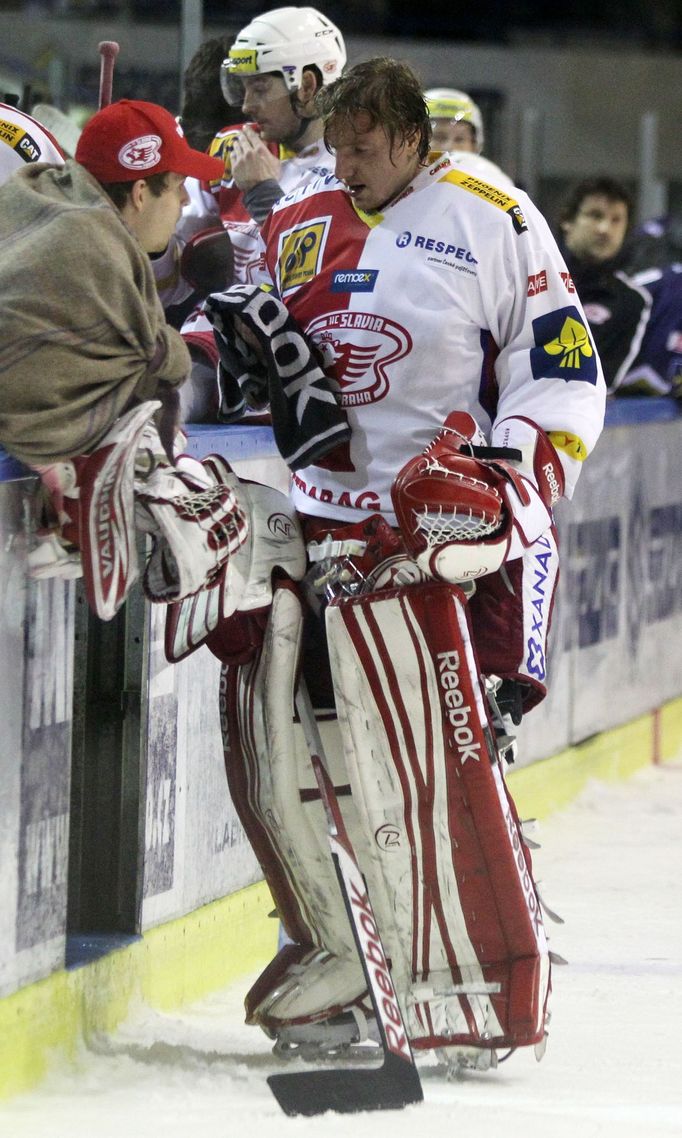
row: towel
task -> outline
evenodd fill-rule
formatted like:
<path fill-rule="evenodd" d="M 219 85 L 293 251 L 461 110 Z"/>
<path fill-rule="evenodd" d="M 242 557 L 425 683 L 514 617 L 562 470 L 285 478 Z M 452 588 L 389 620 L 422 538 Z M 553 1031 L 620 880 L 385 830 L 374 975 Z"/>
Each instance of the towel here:
<path fill-rule="evenodd" d="M 242 416 L 247 407 L 260 408 L 269 403 L 275 441 L 285 462 L 294 471 L 314 463 L 351 438 L 351 429 L 331 382 L 319 365 L 312 346 L 284 304 L 272 294 L 255 285 L 236 285 L 222 293 L 212 295 L 205 301 L 205 314 L 212 325 L 220 357 L 218 380 L 220 399 L 219 418 L 224 422 L 234 422 Z"/>

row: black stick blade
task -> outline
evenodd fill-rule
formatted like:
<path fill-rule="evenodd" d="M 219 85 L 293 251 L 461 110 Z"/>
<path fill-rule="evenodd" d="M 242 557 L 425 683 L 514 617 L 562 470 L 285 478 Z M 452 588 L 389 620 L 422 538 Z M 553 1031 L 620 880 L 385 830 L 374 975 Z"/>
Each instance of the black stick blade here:
<path fill-rule="evenodd" d="M 266 1079 L 279 1104 L 287 1115 L 315 1116 L 330 1111 L 341 1113 L 354 1113 L 362 1111 L 400 1109 L 423 1100 L 423 1091 L 416 1067 L 391 1052 L 386 1052 L 383 1066 L 376 1068 L 333 1070 L 321 1070 L 273 1075 Z"/>

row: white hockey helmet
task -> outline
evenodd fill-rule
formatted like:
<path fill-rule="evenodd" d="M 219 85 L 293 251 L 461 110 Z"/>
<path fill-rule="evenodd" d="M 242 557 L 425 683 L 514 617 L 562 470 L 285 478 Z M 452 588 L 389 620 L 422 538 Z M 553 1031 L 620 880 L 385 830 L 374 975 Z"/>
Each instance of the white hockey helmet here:
<path fill-rule="evenodd" d="M 484 141 L 484 131 L 482 115 L 478 106 L 469 95 L 460 90 L 448 88 L 436 88 L 425 91 L 424 96 L 431 119 L 447 119 L 454 122 L 464 121 L 471 124 L 475 133 L 475 139 L 478 153 L 482 152 Z"/>
<path fill-rule="evenodd" d="M 232 105 L 240 105 L 243 94 L 242 79 L 252 75 L 275 72 L 281 74 L 289 93 L 294 92 L 301 86 L 303 69 L 314 65 L 319 69 L 323 85 L 328 85 L 341 76 L 347 57 L 343 38 L 337 26 L 313 7 L 282 7 L 259 15 L 238 34 L 221 68 L 221 87 L 226 101 Z"/>

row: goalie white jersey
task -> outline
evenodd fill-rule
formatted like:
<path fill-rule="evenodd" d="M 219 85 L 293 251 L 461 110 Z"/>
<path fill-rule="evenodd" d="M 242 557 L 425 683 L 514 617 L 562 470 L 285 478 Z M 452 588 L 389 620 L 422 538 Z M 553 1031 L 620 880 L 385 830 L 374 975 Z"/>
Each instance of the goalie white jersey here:
<path fill-rule="evenodd" d="M 335 381 L 354 433 L 346 456 L 335 453 L 333 468 L 307 467 L 294 476 L 294 504 L 307 514 L 352 520 L 362 511 L 378 511 L 394 523 L 389 487 L 406 458 L 426 447 L 452 409 L 468 410 L 484 428 L 493 427 L 492 441 L 514 447 L 514 419 L 521 415 L 547 431 L 565 467 L 567 496 L 571 495 L 582 461 L 593 447 L 602 429 L 606 395 L 603 375 L 573 283 L 544 218 L 522 191 L 513 197 L 455 166 L 447 155 L 438 155 L 388 208 L 369 215 L 357 210 L 343 185 L 332 175 L 284 197 L 277 203 L 262 229 L 264 277 L 273 283 L 295 318 L 321 351 L 325 370 Z"/>

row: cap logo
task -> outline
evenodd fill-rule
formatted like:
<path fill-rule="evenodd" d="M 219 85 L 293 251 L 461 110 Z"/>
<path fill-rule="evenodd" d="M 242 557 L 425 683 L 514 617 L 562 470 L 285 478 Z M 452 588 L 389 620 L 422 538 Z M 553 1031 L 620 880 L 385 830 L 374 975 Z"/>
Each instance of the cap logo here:
<path fill-rule="evenodd" d="M 148 134 L 134 139 L 124 145 L 119 151 L 118 160 L 121 165 L 129 169 L 140 170 L 146 170 L 155 167 L 161 159 L 160 148 L 162 140 L 158 135 Z"/>

